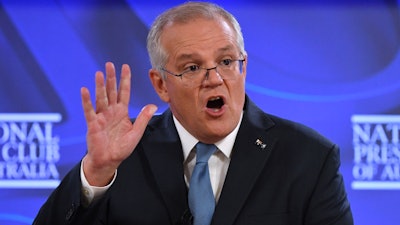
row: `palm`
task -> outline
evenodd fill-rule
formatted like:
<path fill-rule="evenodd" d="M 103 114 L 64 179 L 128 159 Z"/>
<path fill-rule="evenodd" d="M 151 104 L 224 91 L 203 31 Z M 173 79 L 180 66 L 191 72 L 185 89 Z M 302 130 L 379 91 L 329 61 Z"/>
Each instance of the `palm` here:
<path fill-rule="evenodd" d="M 88 181 L 97 184 L 104 184 L 114 172 L 123 160 L 125 160 L 132 152 L 138 143 L 150 118 L 154 113 L 157 108 L 153 105 L 147 105 L 138 116 L 134 124 L 131 123 L 128 113 L 128 106 L 130 95 L 130 70 L 128 65 L 123 65 L 121 75 L 120 87 L 117 91 L 115 71 L 113 63 L 106 63 L 106 81 L 104 84 L 104 76 L 102 72 L 96 72 L 96 108 L 93 107 L 88 89 L 83 87 L 81 90 L 82 103 L 87 126 L 87 143 L 88 151 L 85 157 L 84 171 Z"/>
<path fill-rule="evenodd" d="M 88 128 L 87 135 L 87 141 L 88 149 L 96 149 L 96 151 L 90 153 L 97 159 L 99 159 L 99 164 L 102 161 L 110 160 L 117 163 L 125 159 L 132 151 L 134 146 L 133 142 L 129 140 L 129 133 L 132 129 L 133 126 L 129 119 L 127 110 L 122 104 L 118 104 L 109 107 L 107 110 L 97 114 L 95 119 L 87 124 Z"/>

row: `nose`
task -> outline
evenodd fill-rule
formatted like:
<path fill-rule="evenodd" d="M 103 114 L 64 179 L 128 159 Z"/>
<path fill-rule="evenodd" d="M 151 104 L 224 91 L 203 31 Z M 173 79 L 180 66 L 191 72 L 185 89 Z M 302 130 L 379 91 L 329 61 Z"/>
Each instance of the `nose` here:
<path fill-rule="evenodd" d="M 219 85 L 224 82 L 223 81 L 223 80 L 217 69 L 217 67 L 213 67 L 211 68 L 206 68 L 205 81 L 204 79 L 205 84 L 208 84 L 210 86 Z M 211 70 L 215 70 L 215 76 L 213 75 L 211 75 Z"/>

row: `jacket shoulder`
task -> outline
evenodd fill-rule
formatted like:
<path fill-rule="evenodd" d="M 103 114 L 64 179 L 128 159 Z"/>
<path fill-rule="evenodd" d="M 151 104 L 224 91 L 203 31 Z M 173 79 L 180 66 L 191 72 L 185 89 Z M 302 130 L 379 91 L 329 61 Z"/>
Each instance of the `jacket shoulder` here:
<path fill-rule="evenodd" d="M 274 129 L 281 134 L 282 137 L 288 138 L 288 140 L 314 143 L 318 143 L 326 147 L 331 148 L 334 144 L 333 142 L 323 135 L 318 131 L 311 127 L 301 123 L 283 118 L 269 114 L 265 115 L 272 120 L 274 124 Z"/>

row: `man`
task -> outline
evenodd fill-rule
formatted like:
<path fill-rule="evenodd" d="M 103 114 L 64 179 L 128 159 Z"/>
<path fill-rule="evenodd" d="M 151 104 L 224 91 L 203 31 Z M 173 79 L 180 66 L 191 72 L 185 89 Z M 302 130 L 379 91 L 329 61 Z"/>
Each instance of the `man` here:
<path fill-rule="evenodd" d="M 169 109 L 159 116 L 153 116 L 157 106 L 146 105 L 132 124 L 128 116 L 128 107 L 130 88 L 130 67 L 123 64 L 120 84 L 117 90 L 115 70 L 111 63 L 106 63 L 106 81 L 101 72 L 96 72 L 96 107 L 92 105 L 88 90 L 82 87 L 81 94 L 87 126 L 87 153 L 81 162 L 66 176 L 41 209 L 33 224 L 152 224 L 156 225 L 175 224 L 263 224 L 332 224 L 343 225 L 354 224 L 339 168 L 340 163 L 338 147 L 310 129 L 298 124 L 262 112 L 245 94 L 245 85 L 247 57 L 239 24 L 232 15 L 214 4 L 189 2 L 168 10 L 158 17 L 152 26 L 148 36 L 148 49 L 152 65 L 149 75 L 155 90 L 161 99 L 169 104 Z M 197 186 L 202 178 L 197 179 L 197 162 L 203 145 L 213 147 L 206 171 L 208 186 L 201 188 Z M 198 200 L 197 194 L 204 190 L 210 187 L 212 198 L 210 203 L 207 190 Z M 208 199 L 206 203 L 196 203 Z"/>

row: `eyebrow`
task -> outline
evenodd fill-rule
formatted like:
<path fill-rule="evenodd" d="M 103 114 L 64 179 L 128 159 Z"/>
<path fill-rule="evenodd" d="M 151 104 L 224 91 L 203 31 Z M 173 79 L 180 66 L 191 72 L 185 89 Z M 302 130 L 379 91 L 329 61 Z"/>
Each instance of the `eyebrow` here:
<path fill-rule="evenodd" d="M 228 52 L 234 50 L 234 46 L 230 45 L 228 45 L 226 46 L 221 48 L 216 51 L 220 52 Z"/>
<path fill-rule="evenodd" d="M 192 53 L 186 54 L 188 53 L 184 53 L 180 55 L 179 55 L 176 60 L 179 61 L 187 59 L 191 59 L 200 58 L 200 55 L 196 53 Z M 227 45 L 227 46 L 220 48 L 216 50 L 218 53 L 222 53 L 229 52 L 233 50 L 234 50 L 234 46 L 230 45 Z"/>

